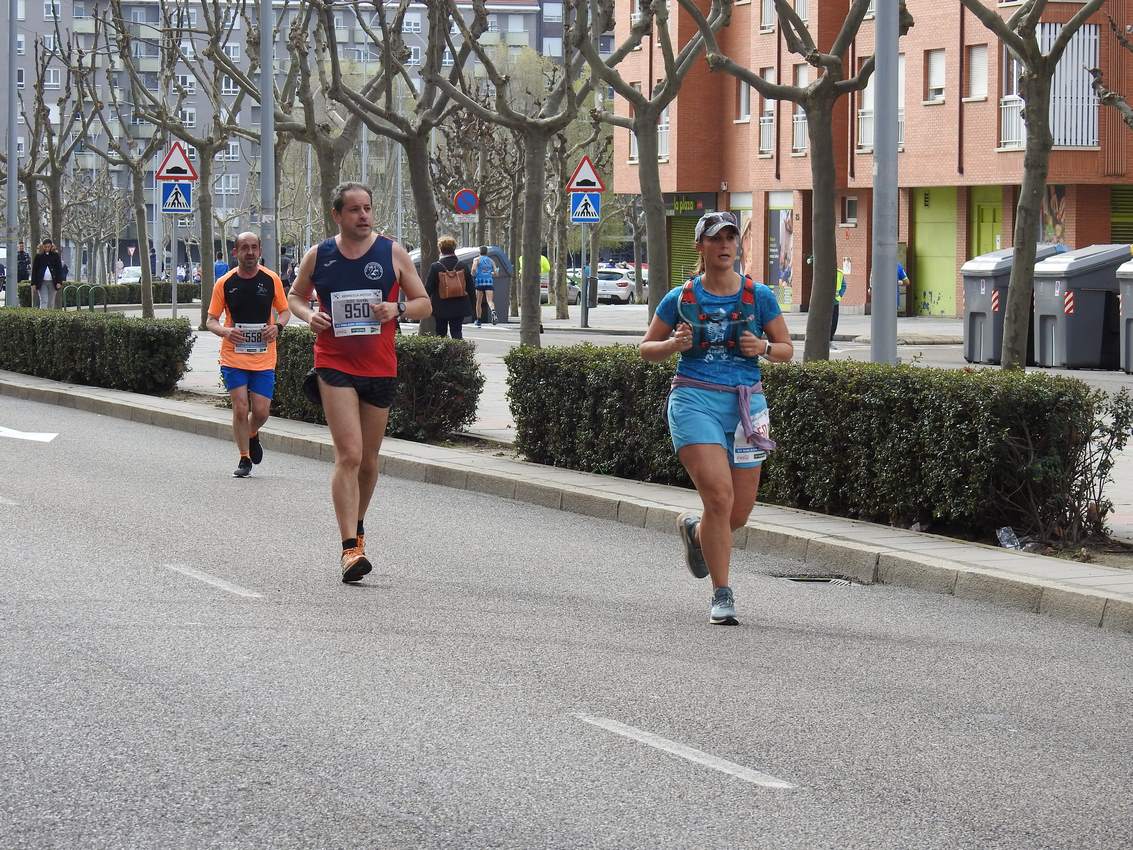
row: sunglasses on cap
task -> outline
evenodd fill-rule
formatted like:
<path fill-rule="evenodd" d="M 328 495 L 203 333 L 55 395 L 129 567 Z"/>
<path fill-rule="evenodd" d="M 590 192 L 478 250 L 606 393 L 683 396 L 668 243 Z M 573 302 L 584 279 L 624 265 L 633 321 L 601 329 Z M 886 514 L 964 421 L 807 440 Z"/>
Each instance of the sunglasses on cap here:
<path fill-rule="evenodd" d="M 737 219 L 731 212 L 721 211 L 708 213 L 701 217 L 696 226 L 695 233 L 695 240 L 700 241 L 702 237 L 714 235 L 724 228 L 729 226 L 739 230 Z"/>

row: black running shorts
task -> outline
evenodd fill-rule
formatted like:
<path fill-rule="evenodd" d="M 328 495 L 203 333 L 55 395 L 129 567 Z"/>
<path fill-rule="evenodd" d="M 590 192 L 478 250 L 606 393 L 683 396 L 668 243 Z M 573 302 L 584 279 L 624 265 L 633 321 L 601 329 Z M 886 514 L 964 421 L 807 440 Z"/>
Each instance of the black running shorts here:
<path fill-rule="evenodd" d="M 397 386 L 397 377 L 372 377 L 356 376 L 332 368 L 322 367 L 311 370 L 304 383 L 304 390 L 309 400 L 316 404 L 321 404 L 316 376 L 331 386 L 353 388 L 361 401 L 378 408 L 390 408 L 395 398 Z"/>

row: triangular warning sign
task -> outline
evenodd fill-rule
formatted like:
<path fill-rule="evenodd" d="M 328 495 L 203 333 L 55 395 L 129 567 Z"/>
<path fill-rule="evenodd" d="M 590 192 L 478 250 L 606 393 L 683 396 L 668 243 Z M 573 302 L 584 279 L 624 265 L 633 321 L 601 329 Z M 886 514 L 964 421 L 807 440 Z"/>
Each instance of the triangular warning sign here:
<path fill-rule="evenodd" d="M 155 180 L 195 181 L 199 179 L 197 172 L 188 157 L 185 149 L 180 141 L 175 141 L 155 174 Z"/>
<path fill-rule="evenodd" d="M 595 169 L 588 155 L 584 155 L 567 185 L 567 191 L 574 192 L 605 192 L 605 186 Z"/>
<path fill-rule="evenodd" d="M 186 212 L 191 211 L 191 207 L 180 186 L 175 185 L 163 203 L 163 212 Z"/>

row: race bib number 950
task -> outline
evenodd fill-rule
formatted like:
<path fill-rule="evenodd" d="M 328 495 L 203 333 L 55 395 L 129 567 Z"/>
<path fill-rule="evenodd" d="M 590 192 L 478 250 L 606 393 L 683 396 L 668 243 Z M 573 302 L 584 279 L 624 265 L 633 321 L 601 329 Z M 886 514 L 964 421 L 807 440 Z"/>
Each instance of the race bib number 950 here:
<path fill-rule="evenodd" d="M 335 337 L 377 334 L 381 332 L 380 324 L 374 314 L 371 306 L 380 303 L 383 299 L 381 289 L 364 289 L 337 292 L 331 293 L 331 316 Z"/>

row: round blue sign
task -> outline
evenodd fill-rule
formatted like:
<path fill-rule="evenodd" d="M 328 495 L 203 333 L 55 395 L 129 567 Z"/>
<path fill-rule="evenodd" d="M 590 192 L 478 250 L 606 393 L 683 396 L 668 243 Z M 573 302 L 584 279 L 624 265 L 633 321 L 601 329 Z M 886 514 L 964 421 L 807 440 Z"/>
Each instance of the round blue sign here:
<path fill-rule="evenodd" d="M 453 202 L 454 209 L 457 213 L 466 214 L 470 214 L 476 212 L 478 208 L 479 200 L 477 195 L 473 190 L 465 188 L 460 190 L 454 197 Z"/>

